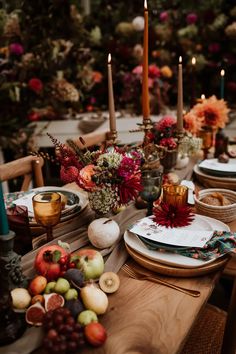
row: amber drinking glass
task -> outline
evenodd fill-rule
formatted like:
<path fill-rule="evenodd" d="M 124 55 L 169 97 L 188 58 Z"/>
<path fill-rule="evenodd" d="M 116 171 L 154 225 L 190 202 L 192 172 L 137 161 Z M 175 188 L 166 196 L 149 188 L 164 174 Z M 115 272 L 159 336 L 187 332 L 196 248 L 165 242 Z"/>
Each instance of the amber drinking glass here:
<path fill-rule="evenodd" d="M 202 148 L 204 155 L 204 159 L 207 159 L 209 151 L 209 150 L 213 145 L 213 138 L 214 136 L 213 131 L 211 127 L 203 127 L 199 132 L 198 137 L 202 139 Z"/>
<path fill-rule="evenodd" d="M 163 195 L 162 199 L 165 203 L 180 207 L 183 206 L 185 206 L 187 203 L 188 193 L 188 189 L 186 186 L 178 185 L 164 185 L 163 188 Z"/>
<path fill-rule="evenodd" d="M 147 216 L 153 215 L 152 214 L 153 210 L 153 202 L 159 198 L 161 193 L 162 185 L 162 174 L 160 171 L 156 170 L 145 170 L 143 171 L 142 172 L 141 181 L 143 188 L 141 192 L 140 193 L 141 198 L 147 202 Z"/>
<path fill-rule="evenodd" d="M 55 192 L 42 192 L 37 194 L 32 198 L 33 203 L 34 215 L 36 222 L 46 228 L 47 236 L 47 242 L 53 240 L 53 235 L 52 228 L 60 221 L 61 211 L 61 195 Z"/>

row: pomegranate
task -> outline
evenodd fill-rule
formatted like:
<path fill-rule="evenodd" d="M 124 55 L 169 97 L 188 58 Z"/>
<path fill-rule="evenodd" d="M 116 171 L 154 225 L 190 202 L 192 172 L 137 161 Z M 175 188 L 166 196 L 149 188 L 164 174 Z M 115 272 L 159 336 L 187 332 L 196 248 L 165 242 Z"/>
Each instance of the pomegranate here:
<path fill-rule="evenodd" d="M 37 254 L 35 259 L 35 263 L 34 265 L 37 272 L 41 275 L 45 277 L 49 281 L 57 279 L 59 277 L 61 270 L 60 264 L 59 262 L 61 257 L 65 257 L 67 255 L 67 251 L 63 248 L 61 246 L 55 245 L 46 245 L 40 249 Z"/>

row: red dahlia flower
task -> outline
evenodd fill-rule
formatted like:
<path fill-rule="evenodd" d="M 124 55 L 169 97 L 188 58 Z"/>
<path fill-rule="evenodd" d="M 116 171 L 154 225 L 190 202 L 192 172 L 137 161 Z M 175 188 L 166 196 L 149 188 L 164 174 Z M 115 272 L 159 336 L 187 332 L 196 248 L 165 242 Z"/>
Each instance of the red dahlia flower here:
<path fill-rule="evenodd" d="M 140 173 L 138 173 L 131 176 L 128 179 L 124 179 L 118 187 L 118 191 L 120 199 L 120 204 L 127 204 L 130 200 L 134 200 L 138 195 L 141 190 L 142 190 L 142 186 L 140 181 L 140 177 L 141 177 Z"/>
<path fill-rule="evenodd" d="M 36 93 L 40 93 L 41 92 L 43 88 L 43 84 L 41 80 L 37 78 L 33 78 L 29 80 L 28 85 L 29 88 Z"/>
<path fill-rule="evenodd" d="M 158 208 L 154 209 L 154 219 L 157 224 L 163 226 L 172 228 L 177 227 L 181 227 L 185 226 L 190 225 L 194 218 L 194 214 L 189 206 L 177 206 L 165 203 L 161 203 L 161 204 Z"/>

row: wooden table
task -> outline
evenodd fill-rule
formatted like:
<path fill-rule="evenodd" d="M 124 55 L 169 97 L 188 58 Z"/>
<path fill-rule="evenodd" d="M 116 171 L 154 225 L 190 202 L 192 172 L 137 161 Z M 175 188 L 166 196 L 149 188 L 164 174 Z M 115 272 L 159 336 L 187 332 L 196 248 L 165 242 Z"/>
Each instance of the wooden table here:
<path fill-rule="evenodd" d="M 102 354 L 171 354 L 180 353 L 187 337 L 199 314 L 203 308 L 212 292 L 216 282 L 221 272 L 219 272 L 195 278 L 172 278 L 162 277 L 174 283 L 187 288 L 200 290 L 201 294 L 199 298 L 195 298 L 164 286 L 147 281 L 141 281 L 129 278 L 122 269 L 118 273 L 121 281 L 121 285 L 119 289 L 115 294 L 109 295 L 109 305 L 107 313 L 100 317 L 100 322 L 106 327 L 108 334 L 108 338 L 104 345 L 97 349 L 86 347 L 79 353 L 87 354 L 91 353 Z M 118 222 L 127 218 L 126 210 L 115 217 Z M 34 352 L 38 354 L 43 353 L 40 349 Z M 236 222 L 231 225 L 236 231 Z"/>

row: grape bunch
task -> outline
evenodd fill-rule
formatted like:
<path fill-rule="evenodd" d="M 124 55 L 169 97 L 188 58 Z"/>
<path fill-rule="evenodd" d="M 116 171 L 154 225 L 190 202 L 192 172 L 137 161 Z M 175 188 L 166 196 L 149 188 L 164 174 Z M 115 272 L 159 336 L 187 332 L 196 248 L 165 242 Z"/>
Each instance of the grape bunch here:
<path fill-rule="evenodd" d="M 59 308 L 52 311 L 49 311 L 45 314 L 43 322 L 43 327 L 46 333 L 43 342 L 43 346 L 48 353 L 57 354 L 75 353 L 80 347 L 84 345 L 85 341 L 84 330 L 80 324 L 76 322 L 71 313 L 69 309 L 65 308 Z"/>

